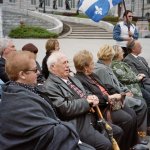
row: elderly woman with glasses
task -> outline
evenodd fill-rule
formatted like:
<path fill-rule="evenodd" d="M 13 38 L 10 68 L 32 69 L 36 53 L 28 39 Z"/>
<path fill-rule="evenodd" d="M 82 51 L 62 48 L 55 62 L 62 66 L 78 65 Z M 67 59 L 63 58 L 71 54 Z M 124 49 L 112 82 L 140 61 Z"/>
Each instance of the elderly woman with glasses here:
<path fill-rule="evenodd" d="M 83 85 L 86 90 L 95 95 L 98 96 L 98 97 L 100 101 L 100 108 L 105 111 L 106 107 L 108 107 L 110 101 L 111 104 L 111 99 L 116 99 L 119 101 L 121 97 L 121 95 L 116 93 L 114 94 L 110 93 L 113 91 L 116 92 L 115 89 L 112 88 L 111 90 L 108 90 L 101 82 L 98 76 L 94 73 L 93 74 L 94 67 L 94 63 L 92 53 L 86 50 L 82 50 L 84 51 L 79 51 L 74 57 L 74 64 L 77 72 L 76 73 L 75 77 L 79 79 Z M 127 150 L 137 142 L 135 142 L 136 140 L 136 117 L 134 111 L 132 115 L 130 114 L 132 111 L 129 107 L 125 106 L 124 107 L 110 112 L 111 114 L 112 123 L 119 126 L 123 129 L 124 133 L 123 137 L 119 144 L 121 150 Z"/>
<path fill-rule="evenodd" d="M 59 120 L 54 112 L 56 110 L 52 106 L 49 99 L 48 103 L 45 95 L 43 99 L 41 94 L 42 88 L 39 89 L 35 87 L 37 83 L 37 77 L 39 73 L 35 60 L 34 54 L 30 52 L 24 51 L 17 51 L 11 53 L 8 58 L 6 62 L 6 71 L 9 77 L 10 81 L 3 85 L 2 90 L 2 99 L 0 105 L 0 146 L 1 150 L 12 149 L 10 150 L 15 150 L 19 149 L 24 150 L 81 150 L 93 150 L 95 149 L 88 145 L 83 145 L 79 138 L 79 137 L 72 124 L 66 123 Z"/>
<path fill-rule="evenodd" d="M 38 51 L 38 49 L 35 45 L 31 43 L 29 43 L 25 44 L 22 48 L 22 51 L 28 51 L 34 54 L 35 59 L 36 59 Z M 43 76 L 41 68 L 38 62 L 36 61 L 37 68 L 39 72 L 37 80 L 39 84 L 43 84 L 43 83 L 45 80 L 44 76 Z"/>

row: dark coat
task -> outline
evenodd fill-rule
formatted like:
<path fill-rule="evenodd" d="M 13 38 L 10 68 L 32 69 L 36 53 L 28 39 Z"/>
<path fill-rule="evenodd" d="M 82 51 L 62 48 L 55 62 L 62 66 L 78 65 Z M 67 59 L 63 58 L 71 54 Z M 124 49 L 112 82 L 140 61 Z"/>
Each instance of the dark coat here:
<path fill-rule="evenodd" d="M 89 79 L 84 73 L 78 72 L 77 72 L 75 76 L 78 80 L 79 79 L 82 84 L 86 90 L 97 96 L 98 96 L 99 100 L 100 100 L 100 104 L 103 105 L 107 105 L 106 103 L 108 99 L 107 95 L 104 95 L 100 90 L 96 84 L 90 80 Z M 96 80 L 99 84 L 100 85 L 106 89 L 102 84 L 95 74 L 93 73 L 89 76 L 93 79 Z"/>
<path fill-rule="evenodd" d="M 34 93 L 24 87 L 7 83 L 6 85 L 3 85 L 2 100 L 0 104 L 0 149 L 3 150 L 9 149 L 14 150 L 78 150 L 78 144 L 79 138 L 72 124 L 63 122 L 58 119 L 54 113 L 53 109 L 49 103 L 37 94 Z"/>
<path fill-rule="evenodd" d="M 111 85 L 107 85 L 107 87 L 106 87 L 102 84 L 100 79 L 98 78 L 96 74 L 92 73 L 90 76 L 90 78 L 83 73 L 81 72 L 77 72 L 75 76 L 75 77 L 79 79 L 86 90 L 88 90 L 93 94 L 97 96 L 98 96 L 101 106 L 100 104 L 100 109 L 102 110 L 104 118 L 106 119 L 110 119 L 110 116 L 108 115 L 111 115 L 111 119 L 112 123 L 121 127 L 124 131 L 124 136 L 123 140 L 127 141 L 126 140 L 126 138 L 130 132 L 130 135 L 135 134 L 133 130 L 130 128 L 132 128 L 130 123 L 131 121 L 130 119 L 129 121 L 130 115 L 127 110 L 131 110 L 125 106 L 123 109 L 121 109 L 113 111 L 106 111 L 105 107 L 109 108 L 106 110 L 110 110 L 110 109 L 106 103 L 108 98 L 108 96 L 104 95 L 96 84 L 91 80 L 89 79 L 92 78 L 94 80 L 106 90 L 110 95 L 113 94 L 117 93 L 118 91 L 115 90 Z M 128 148 L 128 144 L 124 145 L 123 146 L 123 141 L 121 141 L 122 145 L 121 143 L 120 148 L 123 150 L 123 149 L 127 150 Z M 113 134 L 115 135 L 115 130 L 113 130 Z M 132 143 L 132 140 L 129 140 L 131 141 L 127 143 Z M 131 118 L 134 119 L 136 120 L 136 118 Z M 132 124 L 133 126 L 135 125 L 133 124 Z M 131 130 L 133 131 L 130 131 Z"/>
<path fill-rule="evenodd" d="M 45 88 L 47 89 L 47 93 L 49 97 L 53 102 L 53 103 L 57 110 L 60 118 L 63 120 L 71 120 L 75 118 L 80 115 L 85 114 L 90 110 L 90 107 L 87 101 L 83 98 L 79 98 L 79 96 L 69 88 L 67 84 L 62 80 L 58 77 L 50 73 L 48 78 L 44 84 Z M 70 77 L 70 80 L 76 85 L 86 94 L 86 92 L 81 84 L 76 78 Z"/>
<path fill-rule="evenodd" d="M 124 62 L 126 62 L 132 69 L 136 74 L 142 73 L 146 75 L 147 78 L 150 78 L 150 69 L 147 62 L 143 57 L 139 56 L 137 57 L 141 57 L 140 58 L 144 64 L 144 65 L 136 58 L 131 54 L 129 54 L 124 58 Z"/>
<path fill-rule="evenodd" d="M 9 79 L 5 71 L 5 64 L 6 60 L 2 57 L 0 59 L 0 79 L 4 82 L 10 81 L 9 80 Z"/>
<path fill-rule="evenodd" d="M 80 98 L 80 96 L 75 93 L 62 79 L 55 75 L 51 73 L 50 73 L 48 78 L 44 84 L 44 86 L 46 89 L 45 94 L 49 95 L 48 96 L 52 101 L 58 113 L 59 117 L 63 120 L 68 121 L 73 123 L 77 130 L 79 134 L 81 141 L 91 145 L 97 149 L 97 150 L 110 149 L 110 143 L 106 137 L 96 130 L 95 130 L 93 126 L 93 122 L 96 122 L 95 119 L 94 115 L 91 113 L 89 113 L 90 108 L 89 104 L 85 98 Z M 79 80 L 75 78 L 70 76 L 69 78 L 85 95 L 86 93 L 86 92 Z"/>
<path fill-rule="evenodd" d="M 41 84 L 43 84 L 44 81 L 45 83 L 45 77 L 43 76 L 41 68 L 38 62 L 36 61 L 37 68 L 39 72 L 37 79 L 37 82 Z"/>
<path fill-rule="evenodd" d="M 50 55 L 51 54 L 46 54 L 44 58 L 43 57 L 42 66 L 42 73 L 46 80 L 48 78 L 49 74 L 48 68 L 47 65 L 47 60 Z"/>

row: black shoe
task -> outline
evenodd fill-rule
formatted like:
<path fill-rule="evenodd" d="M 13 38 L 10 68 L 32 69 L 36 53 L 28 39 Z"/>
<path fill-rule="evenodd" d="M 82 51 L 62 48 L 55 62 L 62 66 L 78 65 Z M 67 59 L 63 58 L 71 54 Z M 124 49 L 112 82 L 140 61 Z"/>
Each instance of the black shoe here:
<path fill-rule="evenodd" d="M 138 135 L 139 140 L 138 144 L 142 144 L 147 145 L 149 141 L 147 137 L 146 136 L 146 132 L 138 132 L 139 137 Z"/>
<path fill-rule="evenodd" d="M 139 140 L 139 144 L 147 145 L 149 141 L 148 139 L 141 139 L 143 140 Z"/>
<path fill-rule="evenodd" d="M 147 127 L 147 135 L 150 136 L 150 127 Z"/>
<path fill-rule="evenodd" d="M 146 145 L 140 144 L 138 144 L 134 146 L 130 149 L 133 150 L 149 150 L 148 146 Z"/>

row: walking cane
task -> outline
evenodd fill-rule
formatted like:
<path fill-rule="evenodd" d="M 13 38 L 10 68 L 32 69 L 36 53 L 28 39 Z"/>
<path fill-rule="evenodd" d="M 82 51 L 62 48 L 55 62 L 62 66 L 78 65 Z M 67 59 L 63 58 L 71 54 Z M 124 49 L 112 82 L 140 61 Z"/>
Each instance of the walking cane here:
<path fill-rule="evenodd" d="M 113 133 L 112 128 L 105 120 L 103 117 L 101 112 L 99 106 L 96 106 L 95 108 L 98 116 L 100 120 L 101 120 L 103 124 L 110 139 L 112 143 L 113 150 L 120 150 L 120 149 L 116 141 L 113 137 Z"/>

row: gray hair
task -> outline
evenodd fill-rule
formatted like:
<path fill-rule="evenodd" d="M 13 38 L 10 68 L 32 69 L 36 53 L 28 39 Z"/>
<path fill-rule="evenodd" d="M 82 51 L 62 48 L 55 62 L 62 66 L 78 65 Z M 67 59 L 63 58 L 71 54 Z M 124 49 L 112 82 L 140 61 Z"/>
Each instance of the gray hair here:
<path fill-rule="evenodd" d="M 1 40 L 0 38 L 0 55 L 2 56 L 4 49 L 6 49 L 7 48 L 9 43 L 11 40 L 6 38 L 2 38 Z"/>
<path fill-rule="evenodd" d="M 50 69 L 52 65 L 58 62 L 61 58 L 65 56 L 66 58 L 65 54 L 61 53 L 63 52 L 57 51 L 56 51 L 52 52 L 52 53 L 49 57 L 47 61 L 47 66 L 49 71 L 52 71 Z"/>

